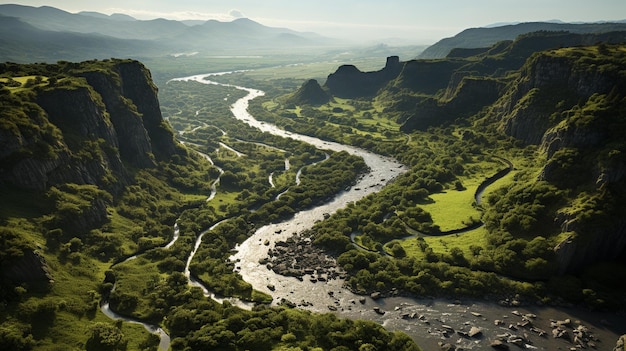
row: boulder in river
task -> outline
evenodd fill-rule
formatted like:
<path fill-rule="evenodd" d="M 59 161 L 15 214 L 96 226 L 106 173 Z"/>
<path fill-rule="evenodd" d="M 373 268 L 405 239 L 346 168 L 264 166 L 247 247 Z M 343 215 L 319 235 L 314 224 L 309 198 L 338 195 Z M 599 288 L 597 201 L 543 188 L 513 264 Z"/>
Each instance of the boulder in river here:
<path fill-rule="evenodd" d="M 468 336 L 472 338 L 478 338 L 482 336 L 482 329 L 478 327 L 474 326 L 473 326 L 468 333 Z"/>
<path fill-rule="evenodd" d="M 498 339 L 496 339 L 491 341 L 490 346 L 495 349 L 500 350 L 509 350 L 509 345 L 504 342 Z"/>

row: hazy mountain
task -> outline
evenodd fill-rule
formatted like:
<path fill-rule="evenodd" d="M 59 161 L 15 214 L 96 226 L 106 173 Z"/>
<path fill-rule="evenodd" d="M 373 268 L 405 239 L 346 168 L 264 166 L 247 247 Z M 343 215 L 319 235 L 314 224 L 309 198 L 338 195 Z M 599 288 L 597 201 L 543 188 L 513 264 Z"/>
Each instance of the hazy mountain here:
<path fill-rule="evenodd" d="M 455 48 L 485 48 L 503 40 L 512 40 L 522 34 L 538 31 L 565 31 L 575 33 L 596 33 L 626 30 L 626 24 L 621 21 L 613 23 L 587 23 L 581 24 L 565 23 L 543 22 L 534 22 L 477 28 L 466 29 L 453 37 L 442 39 L 425 50 L 416 58 L 423 59 L 442 58 L 447 56 L 450 51 Z"/>
<path fill-rule="evenodd" d="M 79 15 L 90 16 L 98 18 L 110 19 L 120 21 L 135 21 L 138 20 L 129 15 L 119 13 L 115 13 L 110 15 L 103 14 L 98 12 L 84 11 L 82 11 L 78 13 Z"/>
<path fill-rule="evenodd" d="M 36 7 L 17 5 L 0 5 L 0 16 L 5 16 L 0 26 L 0 61 L 32 62 L 36 61 L 85 60 L 95 58 L 164 56 L 172 53 L 192 51 L 217 53 L 226 51 L 230 54 L 237 53 L 248 54 L 251 50 L 262 49 L 267 50 L 287 48 L 317 47 L 335 45 L 337 41 L 314 34 L 299 32 L 284 28 L 268 27 L 246 18 L 237 19 L 231 22 L 223 22 L 212 20 L 203 22 L 191 21 L 184 22 L 164 19 L 138 20 L 123 14 L 106 15 L 98 12 L 83 12 L 74 14 L 48 6 Z"/>
<path fill-rule="evenodd" d="M 156 55 L 163 51 L 158 48 L 155 42 L 142 40 L 126 40 L 95 34 L 88 34 L 67 32 L 47 31 L 39 29 L 14 17 L 0 16 L 0 61 L 19 62 L 55 62 L 61 60 L 67 60 L 74 61 L 97 58 L 123 57 L 134 56 L 140 53 L 144 55 Z"/>
<path fill-rule="evenodd" d="M 86 33 L 87 34 L 96 33 L 122 39 L 140 39 L 149 40 L 161 38 L 166 34 L 182 32 L 188 27 L 183 23 L 176 21 L 161 19 L 146 21 L 121 21 L 116 18 L 120 16 L 113 17 L 109 16 L 102 17 L 92 13 L 86 14 L 73 14 L 53 7 L 43 6 L 38 8 L 18 5 L 0 5 L 0 14 L 7 16 L 16 17 L 29 24 L 39 29 L 52 31 Z"/>

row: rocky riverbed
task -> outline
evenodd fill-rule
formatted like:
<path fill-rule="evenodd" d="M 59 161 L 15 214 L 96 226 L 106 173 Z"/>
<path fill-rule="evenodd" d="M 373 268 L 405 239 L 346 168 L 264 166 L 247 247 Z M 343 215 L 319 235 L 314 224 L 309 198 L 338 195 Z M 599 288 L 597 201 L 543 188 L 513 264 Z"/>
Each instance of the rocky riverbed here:
<path fill-rule="evenodd" d="M 596 313 L 573 307 L 566 308 L 562 307 L 543 306 L 513 298 L 495 301 L 428 299 L 415 299 L 399 296 L 397 291 L 372 293 L 366 296 L 358 296 L 341 289 L 331 289 L 327 291 L 327 298 L 323 301 L 316 299 L 293 301 L 287 296 L 279 299 L 278 303 L 318 311 L 331 311 L 345 317 L 375 320 L 389 329 L 403 331 L 413 337 L 424 350 L 481 350 L 486 349 L 507 350 L 524 349 L 547 350 L 580 350 L 584 349 L 613 350 L 619 335 L 625 331 L 624 316 Z M 310 238 L 304 234 L 294 234 L 268 248 L 267 256 L 258 261 L 269 270 L 288 279 L 295 278 L 300 281 L 330 286 L 342 281 L 346 274 L 337 267 L 334 258 L 312 245 Z M 273 293 L 277 287 L 270 284 L 269 288 Z M 269 240 L 262 243 L 269 246 Z"/>

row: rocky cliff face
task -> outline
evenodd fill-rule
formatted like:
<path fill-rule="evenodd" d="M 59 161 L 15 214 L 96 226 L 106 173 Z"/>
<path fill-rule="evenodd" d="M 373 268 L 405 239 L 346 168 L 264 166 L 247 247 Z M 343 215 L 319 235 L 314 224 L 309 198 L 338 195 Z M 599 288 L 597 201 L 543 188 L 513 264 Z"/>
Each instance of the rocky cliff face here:
<path fill-rule="evenodd" d="M 619 203 L 626 174 L 626 160 L 621 151 L 623 139 L 626 77 L 620 70 L 624 56 L 618 50 L 601 47 L 563 49 L 537 54 L 525 64 L 518 79 L 496 105 L 503 117 L 501 127 L 504 132 L 527 143 L 539 145 L 547 161 L 537 178 L 571 190 L 574 199 L 556 213 L 555 221 L 561 228 L 562 232 L 571 234 L 554 248 L 562 272 L 579 271 L 593 262 L 618 258 L 626 248 L 626 222 L 618 209 L 624 206 Z"/>
<path fill-rule="evenodd" d="M 362 72 L 353 65 L 344 65 L 338 68 L 336 72 L 329 75 L 325 84 L 326 88 L 330 91 L 331 95 L 343 98 L 353 98 L 371 96 L 375 95 L 382 87 L 392 80 L 396 78 L 403 68 L 397 56 L 392 56 L 387 59 L 385 67 L 379 71 L 369 72 Z"/>
<path fill-rule="evenodd" d="M 410 116 L 401 127 L 402 131 L 409 132 L 416 129 L 423 130 L 431 126 L 456 119 L 469 117 L 497 100 L 504 85 L 497 80 L 484 77 L 480 77 L 466 76 L 462 72 L 452 75 L 449 85 L 442 99 L 438 100 L 434 99 L 428 99 L 417 105 L 415 109 Z"/>
<path fill-rule="evenodd" d="M 139 168 L 155 166 L 155 158 L 167 158 L 177 151 L 172 133 L 162 119 L 154 86 L 148 71 L 140 63 L 132 61 L 107 61 L 73 66 L 72 77 L 65 78 L 66 83 L 57 82 L 36 88 L 33 95 L 24 95 L 23 100 L 13 113 L 18 114 L 28 111 L 14 128 L 0 130 L 0 145 L 6 146 L 1 153 L 0 182 L 7 185 L 36 190 L 44 190 L 51 186 L 65 183 L 94 184 L 114 194 L 118 193 L 132 180 L 124 163 Z M 82 76 L 87 83 L 78 83 Z"/>
<path fill-rule="evenodd" d="M 513 84 L 510 93 L 504 96 L 502 101 L 503 129 L 506 133 L 530 144 L 540 144 L 546 130 L 555 123 L 551 119 L 551 115 L 563 111 L 579 101 L 588 99 L 592 94 L 607 94 L 615 87 L 616 81 L 612 71 L 604 71 L 599 67 L 588 66 L 580 67 L 578 62 L 569 57 L 561 57 L 546 53 L 542 53 L 530 60 L 522 69 L 520 78 Z"/>

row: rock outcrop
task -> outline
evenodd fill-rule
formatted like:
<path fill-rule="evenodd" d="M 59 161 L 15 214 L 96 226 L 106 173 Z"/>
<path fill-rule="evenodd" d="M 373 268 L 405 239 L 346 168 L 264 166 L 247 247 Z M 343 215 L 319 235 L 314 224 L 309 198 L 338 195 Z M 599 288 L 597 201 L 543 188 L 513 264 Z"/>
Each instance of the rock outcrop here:
<path fill-rule="evenodd" d="M 538 177 L 562 188 L 573 189 L 584 187 L 588 192 L 595 188 L 594 195 L 578 195 L 586 206 L 580 206 L 575 199 L 556 213 L 555 221 L 564 233 L 572 233 L 555 247 L 556 258 L 559 263 L 561 273 L 578 271 L 595 262 L 619 257 L 626 248 L 626 221 L 615 209 L 622 207 L 609 192 L 622 186 L 626 172 L 626 159 L 609 145 L 621 139 L 624 123 L 620 111 L 626 86 L 626 79 L 619 69 L 620 55 L 613 56 L 609 47 L 598 47 L 598 51 L 607 51 L 598 55 L 594 49 L 564 49 L 537 54 L 523 67 L 520 78 L 511 85 L 511 90 L 499 101 L 503 117 L 501 127 L 504 132 L 527 143 L 539 145 L 547 160 Z"/>
<path fill-rule="evenodd" d="M 546 131 L 555 123 L 551 120 L 551 116 L 570 107 L 579 101 L 588 99 L 592 94 L 608 94 L 614 89 L 624 89 L 624 82 L 617 81 L 612 71 L 606 71 L 599 67 L 587 65 L 583 68 L 571 57 L 566 57 L 555 55 L 545 52 L 534 57 L 522 68 L 520 77 L 512 86 L 512 90 L 502 99 L 503 129 L 507 134 L 531 144 L 540 144 Z"/>
<path fill-rule="evenodd" d="M 329 75 L 325 84 L 331 95 L 343 98 L 354 98 L 372 96 L 376 94 L 379 90 L 389 82 L 397 77 L 403 67 L 397 56 L 392 56 L 387 58 L 386 64 L 384 68 L 378 71 L 370 72 L 363 72 L 353 65 L 344 65 L 338 68 L 336 72 Z"/>
<path fill-rule="evenodd" d="M 315 79 L 311 79 L 306 82 L 289 98 L 287 102 L 296 105 L 321 105 L 326 103 L 330 101 L 331 97 L 329 93 L 324 90 Z"/>
<path fill-rule="evenodd" d="M 36 251 L 26 251 L 22 257 L 5 265 L 2 266 L 2 271 L 0 275 L 3 279 L 7 279 L 10 281 L 16 281 L 27 284 L 32 288 L 39 289 L 45 289 L 54 282 L 48 266 L 43 256 Z"/>
<path fill-rule="evenodd" d="M 463 72 L 459 72 L 452 75 L 449 85 L 442 100 L 428 99 L 418 104 L 415 109 L 401 127 L 402 131 L 409 132 L 416 129 L 423 130 L 430 126 L 459 118 L 466 118 L 476 113 L 486 106 L 496 101 L 500 95 L 505 84 L 497 80 L 486 77 L 479 77 L 467 76 Z"/>

